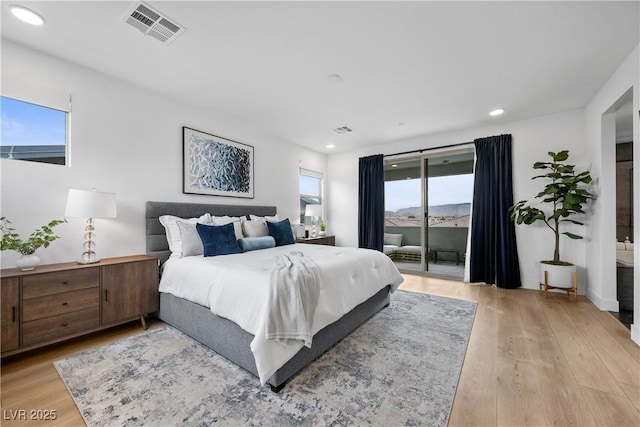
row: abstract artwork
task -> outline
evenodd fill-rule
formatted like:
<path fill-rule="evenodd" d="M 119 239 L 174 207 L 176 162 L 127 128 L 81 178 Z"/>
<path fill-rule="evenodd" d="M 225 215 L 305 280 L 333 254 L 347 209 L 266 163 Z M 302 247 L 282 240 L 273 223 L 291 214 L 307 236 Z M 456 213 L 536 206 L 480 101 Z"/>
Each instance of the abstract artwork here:
<path fill-rule="evenodd" d="M 183 192 L 187 194 L 199 194 L 250 198 L 254 198 L 253 155 L 253 147 L 248 145 L 192 129 L 187 127 L 183 127 Z"/>

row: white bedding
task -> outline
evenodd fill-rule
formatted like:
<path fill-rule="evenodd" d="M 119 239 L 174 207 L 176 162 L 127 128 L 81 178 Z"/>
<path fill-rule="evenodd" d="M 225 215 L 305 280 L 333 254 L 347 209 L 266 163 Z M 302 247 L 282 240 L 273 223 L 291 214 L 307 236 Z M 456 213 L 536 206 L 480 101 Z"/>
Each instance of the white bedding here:
<path fill-rule="evenodd" d="M 295 244 L 237 254 L 209 257 L 196 256 L 170 259 L 164 264 L 159 290 L 207 307 L 215 314 L 233 321 L 255 337 L 251 344 L 260 378 L 262 384 L 302 348 L 302 342 L 279 342 L 266 339 L 266 325 L 270 275 L 277 255 L 298 251 L 311 258 L 320 267 L 320 292 L 313 322 L 313 334 L 335 321 L 387 285 L 391 285 L 392 293 L 403 280 L 394 263 L 382 253 L 373 250 L 306 244 Z"/>

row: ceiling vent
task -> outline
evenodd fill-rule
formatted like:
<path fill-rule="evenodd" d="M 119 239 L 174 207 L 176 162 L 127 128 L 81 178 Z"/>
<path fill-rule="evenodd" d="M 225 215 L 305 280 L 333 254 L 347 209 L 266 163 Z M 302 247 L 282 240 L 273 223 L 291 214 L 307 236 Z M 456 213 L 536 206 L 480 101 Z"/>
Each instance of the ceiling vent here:
<path fill-rule="evenodd" d="M 141 2 L 137 2 L 124 17 L 124 21 L 136 28 L 146 35 L 150 36 L 166 44 L 170 43 L 186 30 L 186 29 L 164 15 Z"/>
<path fill-rule="evenodd" d="M 352 132 L 352 131 L 353 130 L 346 126 L 342 126 L 331 130 L 337 134 L 342 134 Z"/>

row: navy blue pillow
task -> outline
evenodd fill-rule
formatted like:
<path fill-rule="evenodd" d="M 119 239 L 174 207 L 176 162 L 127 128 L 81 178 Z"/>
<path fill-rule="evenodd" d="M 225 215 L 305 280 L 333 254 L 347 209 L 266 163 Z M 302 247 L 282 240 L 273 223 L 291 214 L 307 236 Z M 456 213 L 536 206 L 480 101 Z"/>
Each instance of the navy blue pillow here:
<path fill-rule="evenodd" d="M 202 241 L 204 250 L 204 255 L 205 257 L 229 254 L 240 253 L 241 251 L 236 239 L 233 223 L 220 226 L 206 225 L 198 223 L 196 225 L 196 229 Z"/>
<path fill-rule="evenodd" d="M 266 221 L 266 223 L 269 233 L 275 240 L 277 246 L 287 245 L 295 243 L 295 239 L 293 235 L 289 219 L 288 218 L 279 222 L 274 222 Z"/>

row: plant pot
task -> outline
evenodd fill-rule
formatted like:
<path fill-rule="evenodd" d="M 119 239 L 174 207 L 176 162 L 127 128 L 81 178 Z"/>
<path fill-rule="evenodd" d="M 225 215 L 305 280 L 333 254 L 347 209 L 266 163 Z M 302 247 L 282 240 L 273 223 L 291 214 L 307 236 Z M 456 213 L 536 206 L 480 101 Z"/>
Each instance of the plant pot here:
<path fill-rule="evenodd" d="M 28 255 L 23 255 L 16 260 L 16 267 L 23 271 L 28 271 L 32 270 L 39 265 L 40 265 L 40 261 L 39 257 L 34 254 Z"/>
<path fill-rule="evenodd" d="M 319 236 L 325 236 L 326 234 L 326 232 L 324 231 L 320 231 L 319 234 Z"/>
<path fill-rule="evenodd" d="M 545 282 L 545 270 L 547 273 L 547 284 L 555 288 L 563 288 L 568 289 L 574 287 L 574 274 L 576 271 L 576 266 L 572 264 L 570 265 L 558 265 L 548 264 L 544 262 L 539 262 L 539 277 L 540 275 L 539 283 L 544 286 Z"/>
<path fill-rule="evenodd" d="M 540 276 L 540 290 L 543 291 L 546 299 L 549 290 L 557 289 L 566 292 L 569 298 L 573 293 L 574 301 L 577 301 L 578 291 L 578 281 L 576 269 L 576 266 L 572 264 L 564 265 L 560 265 L 548 264 L 544 262 L 540 262 L 539 266 Z"/>

